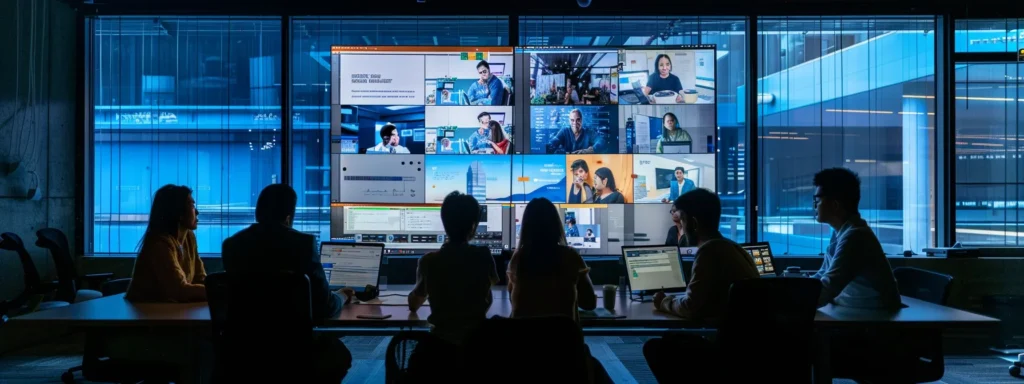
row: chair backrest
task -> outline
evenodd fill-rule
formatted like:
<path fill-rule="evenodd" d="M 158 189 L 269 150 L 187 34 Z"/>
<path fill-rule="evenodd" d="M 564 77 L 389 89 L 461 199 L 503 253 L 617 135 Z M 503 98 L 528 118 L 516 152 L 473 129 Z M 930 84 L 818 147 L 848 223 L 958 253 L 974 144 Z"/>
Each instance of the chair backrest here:
<path fill-rule="evenodd" d="M 36 268 L 33 260 L 25 248 L 24 244 L 20 237 L 13 233 L 8 232 L 0 234 L 0 249 L 14 251 L 19 257 L 22 266 L 23 272 L 24 289 L 15 299 L 2 303 L 5 308 L 0 309 L 8 310 L 20 307 L 26 303 L 31 296 L 40 293 L 41 287 L 41 279 Z"/>
<path fill-rule="evenodd" d="M 587 381 L 589 372 L 589 357 L 579 325 L 567 317 L 542 317 L 509 319 L 495 317 L 484 321 L 476 331 L 472 333 L 464 346 L 464 373 L 470 375 L 467 380 L 507 383 L 520 383 L 534 381 L 541 377 L 547 382 L 575 383 Z M 492 372 L 502 372 L 497 377 Z"/>
<path fill-rule="evenodd" d="M 952 276 L 918 268 L 910 267 L 900 267 L 892 269 L 897 282 L 900 294 L 941 305 L 945 305 L 948 301 L 949 293 L 953 280 Z"/>
<path fill-rule="evenodd" d="M 811 278 L 759 278 L 740 281 L 733 284 L 729 292 L 728 303 L 718 331 L 718 342 L 725 354 L 725 361 L 749 361 L 750 356 L 757 356 L 757 366 L 771 368 L 767 369 L 753 369 L 749 366 L 727 372 L 738 380 L 757 380 L 776 379 L 781 382 L 808 382 L 813 378 L 811 369 L 814 337 L 814 320 L 817 310 L 817 304 L 821 289 L 820 280 Z"/>
<path fill-rule="evenodd" d="M 289 372 L 302 372 L 312 360 L 313 324 L 311 310 L 309 280 L 304 274 L 292 271 L 274 271 L 237 276 L 224 272 L 209 274 L 205 283 L 212 325 L 217 371 L 235 379 L 242 379 L 250 375 L 254 378 L 278 377 Z"/>
<path fill-rule="evenodd" d="M 122 293 L 126 293 L 127 289 L 131 282 L 131 278 L 122 278 L 120 279 L 111 280 L 104 282 L 101 286 L 101 292 L 104 297 Z"/>
<path fill-rule="evenodd" d="M 55 300 L 64 301 L 71 303 L 75 302 L 77 287 L 77 281 L 78 277 L 73 256 L 71 254 L 67 238 L 63 232 L 58 229 L 52 228 L 44 228 L 36 232 L 37 237 L 36 246 L 47 249 L 50 253 L 55 265 L 57 274 L 58 282 Z"/>
<path fill-rule="evenodd" d="M 393 336 L 386 349 L 385 364 L 385 383 L 389 384 L 412 383 L 417 381 L 415 377 L 410 376 L 409 371 L 411 357 L 416 348 L 431 341 L 432 337 L 428 332 L 420 331 L 402 331 Z"/>

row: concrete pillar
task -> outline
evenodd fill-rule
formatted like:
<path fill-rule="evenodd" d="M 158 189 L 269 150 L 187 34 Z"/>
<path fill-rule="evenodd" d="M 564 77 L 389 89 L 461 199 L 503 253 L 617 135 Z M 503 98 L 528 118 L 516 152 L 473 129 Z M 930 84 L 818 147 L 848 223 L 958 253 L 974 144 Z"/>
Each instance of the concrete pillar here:
<path fill-rule="evenodd" d="M 934 226 L 933 219 L 930 214 L 933 201 L 931 182 L 934 170 L 933 151 L 929 141 L 935 128 L 928 125 L 929 103 L 933 103 L 934 99 L 914 98 L 903 98 L 902 119 L 902 148 L 903 152 L 902 165 L 903 209 L 903 248 L 921 254 L 921 248 L 931 246 L 931 237 L 930 228 Z"/>

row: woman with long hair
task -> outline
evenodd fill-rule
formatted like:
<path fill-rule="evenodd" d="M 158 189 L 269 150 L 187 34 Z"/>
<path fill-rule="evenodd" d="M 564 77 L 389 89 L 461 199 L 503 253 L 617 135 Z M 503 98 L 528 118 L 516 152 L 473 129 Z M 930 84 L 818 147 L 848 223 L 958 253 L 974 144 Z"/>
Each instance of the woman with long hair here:
<path fill-rule="evenodd" d="M 676 93 L 675 103 L 680 103 L 683 101 L 682 94 L 683 88 L 679 77 L 671 73 L 673 68 L 671 57 L 667 54 L 658 54 L 655 59 L 655 73 L 650 74 L 646 85 L 643 90 L 644 95 L 654 95 L 659 92 L 664 91 L 670 91 Z"/>
<path fill-rule="evenodd" d="M 191 189 L 185 186 L 165 185 L 155 193 L 146 230 L 139 244 L 139 252 L 135 262 L 132 280 L 126 294 L 126 300 L 141 302 L 194 302 L 206 300 L 204 282 L 206 275 L 204 266 L 198 255 L 194 231 L 197 227 L 199 213 L 196 208 Z"/>
<path fill-rule="evenodd" d="M 567 246 L 562 221 L 557 209 L 551 201 L 544 198 L 535 198 L 528 203 L 523 214 L 519 244 L 509 263 L 507 271 L 512 310 L 511 317 L 566 316 L 579 323 L 578 309 L 593 310 L 598 305 L 593 285 L 589 277 L 589 268 L 578 252 Z M 600 362 L 590 356 L 588 348 L 587 353 L 595 383 L 608 383 L 612 382 Z"/>
<path fill-rule="evenodd" d="M 492 120 L 488 123 L 490 134 L 490 143 L 495 154 L 507 154 L 510 145 L 510 141 L 505 133 L 504 129 L 498 121 Z"/>
<path fill-rule="evenodd" d="M 679 127 L 679 121 L 675 114 L 671 112 L 663 114 L 663 122 L 662 133 L 656 145 L 656 153 L 664 153 L 663 143 L 668 142 L 692 142 L 692 138 L 687 131 Z"/>
<path fill-rule="evenodd" d="M 624 196 L 618 191 L 612 171 L 606 167 L 602 167 L 595 171 L 594 185 L 595 195 L 593 199 L 595 204 L 621 204 L 625 203 Z"/>

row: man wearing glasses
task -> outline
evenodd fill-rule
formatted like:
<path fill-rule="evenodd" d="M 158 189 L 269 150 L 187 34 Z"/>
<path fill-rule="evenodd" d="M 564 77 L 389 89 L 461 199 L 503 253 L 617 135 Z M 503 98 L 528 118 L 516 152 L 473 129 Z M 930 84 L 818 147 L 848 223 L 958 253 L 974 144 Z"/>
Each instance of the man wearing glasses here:
<path fill-rule="evenodd" d="M 490 72 L 490 65 L 485 61 L 480 61 L 477 65 L 476 69 L 479 76 L 479 80 L 473 83 L 467 91 L 470 105 L 503 105 L 504 91 L 504 83 Z"/>
<path fill-rule="evenodd" d="M 592 154 L 597 153 L 597 148 L 602 148 L 603 144 L 598 133 L 595 130 L 583 128 L 583 117 L 580 109 L 572 109 L 569 113 L 569 127 L 560 129 L 556 135 L 549 140 L 547 151 L 550 155 L 551 153 L 560 154 L 564 153 L 573 154 Z"/>
<path fill-rule="evenodd" d="M 385 124 L 380 131 L 380 135 L 382 142 L 367 150 L 367 153 L 394 154 L 410 154 L 409 150 L 399 144 L 400 140 L 400 134 L 396 126 L 392 124 Z"/>

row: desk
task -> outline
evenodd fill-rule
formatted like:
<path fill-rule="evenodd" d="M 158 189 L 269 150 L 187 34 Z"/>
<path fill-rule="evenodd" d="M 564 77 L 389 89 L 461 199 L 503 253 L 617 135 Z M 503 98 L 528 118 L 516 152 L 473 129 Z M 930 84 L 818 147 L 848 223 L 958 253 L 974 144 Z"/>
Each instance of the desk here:
<path fill-rule="evenodd" d="M 171 327 L 206 326 L 211 319 L 206 303 L 165 304 L 157 303 L 131 303 L 124 300 L 122 295 L 116 295 L 11 318 L 7 326 L 122 327 L 126 326 Z M 911 328 L 983 328 L 997 325 L 1000 320 L 957 309 L 934 304 L 903 296 L 902 301 L 908 306 L 894 313 L 829 306 L 819 309 L 815 321 L 820 328 L 866 327 Z M 345 306 L 339 315 L 322 323 L 323 327 L 425 327 L 431 307 L 423 307 L 412 313 L 406 306 L 351 304 Z M 623 328 L 700 328 L 699 324 L 653 310 L 652 302 L 635 302 L 620 294 L 616 301 L 616 313 L 626 315 L 624 319 L 581 318 L 582 327 Z M 512 313 L 506 286 L 493 287 L 494 301 L 487 316 L 508 316 Z M 392 286 L 382 294 L 407 294 L 411 286 Z M 356 316 L 369 314 L 391 314 L 391 318 L 383 320 L 360 319 Z"/>

